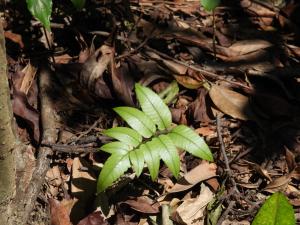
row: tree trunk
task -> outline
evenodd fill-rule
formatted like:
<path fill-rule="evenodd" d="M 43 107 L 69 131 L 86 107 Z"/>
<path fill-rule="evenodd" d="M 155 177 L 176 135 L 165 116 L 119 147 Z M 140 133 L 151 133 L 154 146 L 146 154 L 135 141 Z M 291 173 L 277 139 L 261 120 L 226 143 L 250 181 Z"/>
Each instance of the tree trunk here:
<path fill-rule="evenodd" d="M 16 172 L 15 165 L 15 152 L 13 151 L 16 145 L 16 139 L 15 135 L 13 131 L 13 116 L 10 98 L 9 86 L 8 82 L 7 73 L 7 65 L 4 33 L 1 20 L 0 22 L 0 113 L 1 117 L 0 122 L 0 224 L 11 225 L 7 222 L 10 216 L 10 203 L 14 197 L 15 191 L 15 176 Z"/>

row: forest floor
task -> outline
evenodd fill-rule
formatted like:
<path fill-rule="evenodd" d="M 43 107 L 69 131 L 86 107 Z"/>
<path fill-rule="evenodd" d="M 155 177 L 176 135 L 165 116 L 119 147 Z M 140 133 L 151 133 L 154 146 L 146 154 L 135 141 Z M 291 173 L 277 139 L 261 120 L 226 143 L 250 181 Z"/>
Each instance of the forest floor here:
<path fill-rule="evenodd" d="M 3 13 L 11 92 L 19 139 L 27 144 L 27 171 L 33 171 L 38 162 L 36 158 L 40 144 L 52 148 L 51 162 L 28 225 L 46 224 L 59 225 L 69 225 L 116 224 L 120 225 L 173 224 L 250 224 L 263 203 L 273 193 L 282 191 L 294 208 L 296 220 L 300 224 L 300 34 L 300 4 L 295 1 L 283 1 L 277 5 L 273 2 L 252 0 L 223 1 L 214 13 L 204 11 L 197 0 L 156 1 L 146 0 L 134 1 L 120 0 L 113 3 L 109 1 L 87 1 L 83 10 L 77 12 L 70 1 L 54 1 L 51 22 L 51 32 L 46 31 L 29 13 L 24 2 L 6 4 Z M 131 169 L 102 194 L 96 195 L 97 179 L 100 170 L 109 154 L 98 149 L 110 140 L 102 134 L 103 130 L 125 124 L 111 108 L 118 106 L 136 106 L 134 87 L 136 82 L 149 87 L 158 93 L 167 90 L 168 104 L 174 123 L 187 125 L 195 130 L 207 143 L 213 153 L 214 163 L 209 163 L 185 152 L 180 153 L 180 179 L 176 181 L 167 167 L 161 164 L 158 178 L 153 182 L 146 167 L 138 179 Z M 39 76 L 46 67 L 51 72 L 53 85 L 48 92 L 54 105 L 58 136 L 56 143 L 40 143 L 43 133 L 43 125 L 40 119 L 40 101 Z"/>

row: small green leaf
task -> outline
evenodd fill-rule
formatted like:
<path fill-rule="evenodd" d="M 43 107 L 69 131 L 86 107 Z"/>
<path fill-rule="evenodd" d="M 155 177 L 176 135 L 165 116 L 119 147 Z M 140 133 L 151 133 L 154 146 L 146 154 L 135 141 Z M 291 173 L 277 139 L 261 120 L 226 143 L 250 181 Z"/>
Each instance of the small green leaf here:
<path fill-rule="evenodd" d="M 135 172 L 137 177 L 139 177 L 142 172 L 142 171 L 144 167 L 144 157 L 143 150 L 139 148 L 139 149 L 134 150 L 129 153 L 129 157 L 133 168 Z"/>
<path fill-rule="evenodd" d="M 151 146 L 151 148 L 157 148 L 160 155 L 160 156 L 177 180 L 180 170 L 180 160 L 179 158 L 177 149 L 171 139 L 166 135 L 161 135 L 156 138 L 154 138 L 150 143 L 149 141 L 149 146 Z"/>
<path fill-rule="evenodd" d="M 155 132 L 156 130 L 155 124 L 152 121 L 145 113 L 135 108 L 129 107 L 117 107 L 113 109 L 117 114 L 121 116 L 128 124 L 131 127 L 144 137 L 147 138 L 151 137 Z"/>
<path fill-rule="evenodd" d="M 50 30 L 50 18 L 52 10 L 52 0 L 26 0 L 28 9 L 34 17 L 38 19 L 45 27 L 48 30 Z"/>
<path fill-rule="evenodd" d="M 145 161 L 148 167 L 150 174 L 151 177 L 153 181 L 157 178 L 159 170 L 160 162 L 160 158 L 157 147 L 149 144 L 150 143 L 146 143 L 142 145 L 141 144 L 140 148 L 143 152 Z"/>
<path fill-rule="evenodd" d="M 168 87 L 161 92 L 160 91 L 159 95 L 163 100 L 165 104 L 169 104 L 170 102 L 174 100 L 174 98 L 178 95 L 179 91 L 179 87 L 177 82 L 176 81 L 175 79 Z"/>
<path fill-rule="evenodd" d="M 205 142 L 202 137 L 201 137 L 190 128 L 186 126 L 182 125 L 180 125 L 176 127 L 172 129 L 172 130 L 168 135 L 176 146 L 185 150 L 193 155 L 209 161 L 213 161 L 213 157 L 211 152 L 209 148 Z"/>
<path fill-rule="evenodd" d="M 206 11 L 212 11 L 220 4 L 220 0 L 199 0 L 201 1 L 201 5 L 203 6 Z"/>
<path fill-rule="evenodd" d="M 168 107 L 157 94 L 150 89 L 139 84 L 135 84 L 135 90 L 137 98 L 139 102 L 144 113 L 151 118 L 158 127 L 159 130 L 163 130 L 171 126 L 172 118 L 171 113 Z"/>
<path fill-rule="evenodd" d="M 77 10 L 81 10 L 83 8 L 85 4 L 85 0 L 71 0 L 73 4 Z"/>
<path fill-rule="evenodd" d="M 124 143 L 120 142 L 111 142 L 109 143 L 108 143 L 100 147 L 101 150 L 111 154 L 125 154 L 133 148 L 128 145 Z"/>
<path fill-rule="evenodd" d="M 97 184 L 97 193 L 99 193 L 103 191 L 110 186 L 127 171 L 130 166 L 130 162 L 129 159 L 128 154 L 122 155 L 114 154 L 109 157 L 106 161 L 100 173 Z"/>
<path fill-rule="evenodd" d="M 116 127 L 104 131 L 103 134 L 105 134 L 107 136 L 114 138 L 131 146 L 136 147 L 142 142 L 142 136 L 134 130 L 127 127 Z"/>
<path fill-rule="evenodd" d="M 283 194 L 279 192 L 277 192 L 267 199 L 260 209 L 253 221 L 251 225 L 271 225 L 269 224 L 276 225 L 294 225 L 296 224 L 293 207 L 291 205 Z"/>

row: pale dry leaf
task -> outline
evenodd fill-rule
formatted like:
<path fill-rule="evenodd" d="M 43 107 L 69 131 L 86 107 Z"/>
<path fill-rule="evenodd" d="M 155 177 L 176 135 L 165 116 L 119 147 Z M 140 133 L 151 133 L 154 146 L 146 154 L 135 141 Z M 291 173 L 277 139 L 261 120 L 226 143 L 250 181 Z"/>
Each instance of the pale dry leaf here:
<path fill-rule="evenodd" d="M 253 115 L 252 111 L 249 105 L 249 98 L 239 93 L 221 86 L 213 85 L 209 91 L 209 95 L 215 105 L 219 110 L 228 115 L 234 118 L 244 120 L 248 120 L 254 116 L 251 115 Z"/>
<path fill-rule="evenodd" d="M 86 168 L 91 169 L 89 164 L 84 159 L 77 157 L 75 158 L 74 158 L 72 166 L 72 177 L 71 190 L 73 194 L 79 193 L 83 191 L 87 191 L 88 187 L 91 186 L 90 189 L 88 192 L 91 193 L 94 191 L 95 187 L 92 187 L 92 186 L 96 181 L 95 177 L 91 175 L 91 171 L 82 171 L 81 168 Z M 85 183 L 84 184 L 85 181 L 90 181 Z M 82 184 L 80 183 L 77 182 L 82 182 Z"/>
<path fill-rule="evenodd" d="M 267 48 L 272 46 L 273 45 L 269 42 L 264 40 L 257 40 L 253 39 L 255 40 L 245 40 L 239 41 L 230 46 L 229 49 L 232 54 L 232 56 L 243 55 L 260 50 Z"/>
<path fill-rule="evenodd" d="M 243 220 L 243 221 L 232 220 L 232 221 L 227 219 L 223 221 L 222 224 L 223 225 L 250 225 L 250 222 L 248 221 Z"/>
<path fill-rule="evenodd" d="M 25 68 L 21 71 L 24 73 L 24 76 L 21 84 L 20 91 L 26 94 L 26 96 L 35 78 L 35 76 L 37 72 L 37 68 L 31 65 L 33 64 L 29 63 L 24 67 Z"/>
<path fill-rule="evenodd" d="M 168 193 L 172 193 L 184 191 L 189 189 L 198 183 L 202 181 L 216 176 L 217 165 L 213 163 L 209 163 L 205 161 L 202 162 L 204 163 L 202 163 L 188 172 L 181 178 L 178 181 L 170 190 L 167 190 Z"/>
<path fill-rule="evenodd" d="M 94 194 L 96 193 L 96 179 L 93 174 L 93 171 L 90 164 L 82 158 L 77 157 L 73 159 L 72 169 L 71 192 L 73 197 L 75 197 L 77 201 L 76 206 L 77 206 L 72 212 L 72 220 L 77 221 L 78 221 L 83 218 L 86 214 L 86 208 L 91 204 L 90 199 L 95 198 Z M 86 168 L 89 170 L 85 171 L 87 170 L 82 171 L 82 168 Z"/>
<path fill-rule="evenodd" d="M 196 198 L 192 198 L 184 200 L 182 204 L 176 209 L 177 218 L 179 218 L 184 224 L 191 225 L 195 224 L 196 225 L 200 225 L 204 224 L 204 218 L 205 220 L 204 214 L 207 204 L 213 200 L 214 195 L 213 193 L 206 185 L 202 184 L 201 186 L 201 190 L 200 194 Z"/>
<path fill-rule="evenodd" d="M 62 180 L 59 168 L 56 164 L 56 166 L 54 166 L 50 169 L 47 171 L 46 175 L 47 179 L 51 185 L 56 186 L 54 187 L 58 187 L 62 184 Z"/>

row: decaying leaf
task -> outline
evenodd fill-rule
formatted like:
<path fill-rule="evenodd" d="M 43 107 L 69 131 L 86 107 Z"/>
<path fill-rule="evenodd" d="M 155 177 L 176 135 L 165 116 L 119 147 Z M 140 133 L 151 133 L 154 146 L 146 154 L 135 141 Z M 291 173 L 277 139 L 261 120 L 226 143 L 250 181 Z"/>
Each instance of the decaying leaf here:
<path fill-rule="evenodd" d="M 13 94 L 13 102 L 12 100 L 13 110 L 14 114 L 24 119 L 29 125 L 33 132 L 33 136 L 36 142 L 37 141 L 38 142 L 40 138 L 39 119 L 39 114 L 36 109 L 31 106 L 28 102 L 26 95 L 22 92 L 15 90 Z"/>
<path fill-rule="evenodd" d="M 101 88 L 105 88 L 109 90 L 107 91 L 102 91 L 103 96 L 101 95 L 98 97 L 107 98 L 111 98 L 111 95 L 109 95 L 110 91 L 103 79 L 103 75 L 104 71 L 108 68 L 109 63 L 110 63 L 113 56 L 114 51 L 113 48 L 106 45 L 104 45 L 97 49 L 95 53 L 89 57 L 83 65 L 80 74 L 80 78 L 81 84 L 85 87 L 87 87 L 90 92 L 93 93 L 98 94 L 94 92 L 98 89 L 96 80 L 97 81 L 99 82 L 99 80 L 103 81 L 103 87 Z"/>
<path fill-rule="evenodd" d="M 231 117 L 243 120 L 248 120 L 253 117 L 253 114 L 251 110 L 249 104 L 249 98 L 239 93 L 221 86 L 213 85 L 210 90 L 209 92 L 209 96 L 210 96 L 213 102 L 218 108 L 220 110 L 224 113 L 231 116 Z"/>
<path fill-rule="evenodd" d="M 216 164 L 203 161 L 203 163 L 202 163 L 187 173 L 181 178 L 178 181 L 168 192 L 171 193 L 180 192 L 189 189 L 198 183 L 204 180 L 206 180 L 212 177 L 216 176 L 216 171 L 217 167 Z"/>

